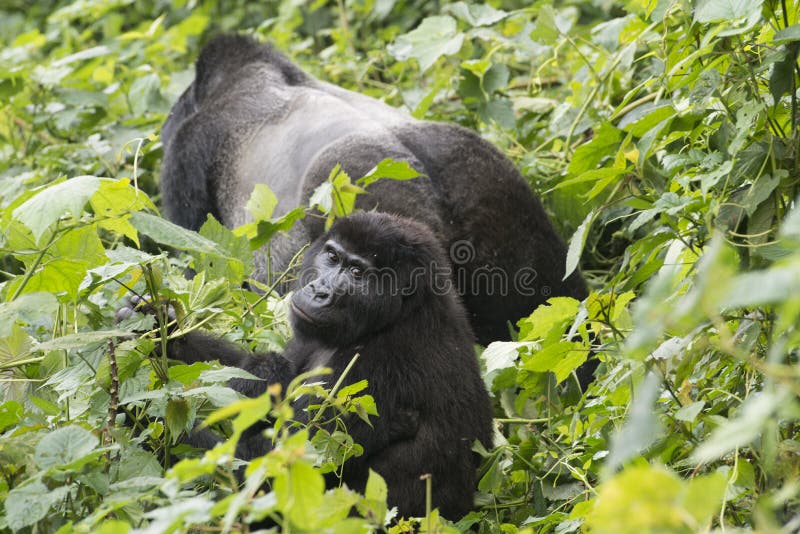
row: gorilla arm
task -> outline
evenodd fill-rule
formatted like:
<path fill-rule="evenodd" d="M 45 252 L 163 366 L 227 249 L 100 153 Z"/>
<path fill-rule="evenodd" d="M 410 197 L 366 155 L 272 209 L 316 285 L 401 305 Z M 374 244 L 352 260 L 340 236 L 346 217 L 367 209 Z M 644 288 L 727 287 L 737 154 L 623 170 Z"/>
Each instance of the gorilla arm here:
<path fill-rule="evenodd" d="M 280 382 L 284 390 L 295 374 L 292 364 L 280 354 L 272 352 L 259 355 L 255 355 L 228 342 L 218 337 L 199 332 L 191 332 L 170 341 L 168 348 L 168 356 L 188 364 L 218 360 L 222 365 L 239 368 L 252 374 L 262 380 L 233 379 L 230 384 L 231 388 L 249 397 L 256 397 L 264 393 L 269 385 Z"/>
<path fill-rule="evenodd" d="M 249 397 L 256 397 L 264 393 L 269 385 L 280 382 L 284 392 L 297 373 L 294 363 L 279 353 L 253 354 L 223 339 L 202 332 L 191 332 L 171 341 L 168 346 L 168 357 L 189 364 L 193 363 L 218 360 L 222 365 L 243 369 L 262 380 L 233 379 L 228 386 Z M 373 421 L 374 426 L 369 426 L 354 415 L 345 416 L 345 423 L 355 442 L 363 446 L 365 458 L 399 440 L 412 439 L 417 432 L 419 421 L 419 413 L 411 410 L 397 409 L 395 413 L 381 413 L 381 418 Z M 236 455 L 243 459 L 250 459 L 266 453 L 270 448 L 268 440 L 261 435 L 265 425 L 259 424 L 243 434 Z M 219 437 L 204 428 L 195 432 L 186 440 L 191 446 L 209 449 L 219 442 Z M 309 401 L 305 395 L 294 403 L 297 418 L 301 421 L 307 416 L 302 411 Z M 290 343 L 289 354 L 300 347 Z"/>

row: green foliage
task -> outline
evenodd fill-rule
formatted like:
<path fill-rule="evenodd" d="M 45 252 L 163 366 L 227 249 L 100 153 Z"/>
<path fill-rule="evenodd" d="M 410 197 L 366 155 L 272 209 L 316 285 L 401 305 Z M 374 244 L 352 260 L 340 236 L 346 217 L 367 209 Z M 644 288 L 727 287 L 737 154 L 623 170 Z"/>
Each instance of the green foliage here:
<path fill-rule="evenodd" d="M 570 241 L 565 276 L 580 265 L 593 290 L 585 302 L 555 297 L 521 321 L 515 341 L 493 343 L 481 353 L 486 382 L 496 400 L 496 447 L 483 451 L 476 510 L 464 518 L 397 519 L 389 532 L 622 532 L 795 531 L 800 527 L 798 418 L 800 320 L 799 104 L 800 5 L 797 0 L 648 0 L 434 3 L 419 0 L 300 2 L 17 1 L 0 5 L 0 439 L 0 531 L 84 532 L 244 530 L 244 523 L 269 516 L 285 531 L 367 532 L 380 530 L 391 518 L 384 480 L 372 473 L 363 496 L 345 487 L 326 491 L 323 477 L 362 449 L 347 435 L 340 414 L 352 413 L 369 421 L 382 410 L 358 385 L 325 391 L 306 376 L 272 398 L 244 399 L 225 385 L 244 372 L 208 364 L 174 365 L 165 350 L 167 336 L 202 327 L 258 350 L 280 350 L 289 334 L 284 301 L 269 291 L 261 295 L 241 288 L 253 269 L 253 252 L 308 213 L 305 206 L 275 218 L 276 197 L 259 186 L 248 204 L 253 222 L 231 231 L 212 218 L 195 234 L 158 217 L 157 177 L 163 148 L 157 134 L 167 110 L 193 77 L 191 62 L 203 42 L 219 31 L 245 30 L 272 41 L 315 75 L 407 109 L 416 118 L 452 121 L 477 130 L 511 156 Z M 310 202 L 327 220 L 353 212 L 356 198 L 378 179 L 411 179 L 418 175 L 404 163 L 386 161 L 355 182 L 337 167 Z M 232 453 L 242 432 L 266 413 L 274 419 L 274 451 L 246 465 L 247 481 L 239 487 Z M 166 308 L 115 322 L 114 314 L 130 291 L 171 301 L 176 317 L 174 325 Z M 204 454 L 188 450 L 179 438 L 197 424 L 212 426 L 230 438 Z M 588 395 L 578 393 L 573 373 L 592 350 L 602 362 Z M 291 399 L 303 394 L 319 396 L 309 429 L 294 424 Z M 199 273 L 191 282 L 182 277 L 187 265 Z"/>

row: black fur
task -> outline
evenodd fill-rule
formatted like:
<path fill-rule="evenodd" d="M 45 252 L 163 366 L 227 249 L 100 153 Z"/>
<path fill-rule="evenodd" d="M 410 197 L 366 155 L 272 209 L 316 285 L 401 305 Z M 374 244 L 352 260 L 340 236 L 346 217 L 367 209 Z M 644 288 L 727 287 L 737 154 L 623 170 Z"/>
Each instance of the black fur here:
<path fill-rule="evenodd" d="M 161 133 L 166 150 L 161 181 L 162 203 L 169 219 L 196 230 L 210 213 L 230 227 L 247 222 L 246 202 L 256 182 L 267 183 L 279 197 L 278 215 L 304 203 L 337 163 L 356 179 L 386 157 L 407 161 L 427 177 L 403 182 L 381 181 L 370 187 L 371 194 L 359 196 L 358 207 L 406 216 L 426 224 L 446 251 L 465 244 L 464 257 L 454 254 L 454 281 L 469 313 L 469 319 L 481 343 L 508 338 L 508 321 L 512 324 L 552 296 L 565 295 L 583 299 L 586 295 L 585 283 L 577 271 L 563 282 L 566 248 L 548 220 L 543 209 L 513 164 L 500 152 L 471 131 L 455 125 L 415 120 L 405 113 L 366 96 L 341 89 L 308 76 L 276 50 L 247 37 L 230 35 L 216 38 L 204 48 L 197 62 L 197 78 L 176 103 Z M 324 233 L 319 219 L 309 217 L 271 243 L 272 271 L 282 270 L 300 247 Z M 264 280 L 267 270 L 262 257 L 254 276 Z M 506 284 L 495 282 L 498 272 Z"/>
<path fill-rule="evenodd" d="M 423 224 L 382 213 L 362 213 L 337 221 L 328 233 L 317 239 L 307 254 L 301 275 L 304 285 L 292 296 L 292 323 L 296 333 L 283 354 L 255 355 L 195 331 L 170 344 L 170 357 L 187 362 L 218 359 L 225 365 L 242 367 L 265 381 L 238 381 L 230 385 L 252 397 L 263 393 L 269 383 L 279 382 L 286 386 L 295 375 L 323 366 L 332 368 L 329 385 L 336 381 L 356 353 L 360 356 L 346 378 L 345 385 L 366 379 L 380 414 L 370 426 L 354 415 L 345 417 L 347 431 L 364 449 L 363 455 L 346 461 L 341 479 L 349 488 L 364 491 L 369 467 L 383 476 L 389 488 L 388 504 L 398 507 L 402 516 L 420 516 L 425 514 L 425 483 L 419 476 L 432 474 L 433 503 L 447 518 L 458 519 L 472 508 L 477 461 L 470 448 L 476 439 L 488 448 L 492 443 L 492 410 L 473 349 L 473 336 L 463 307 L 453 288 L 431 284 L 438 270 L 446 269 L 449 263 L 438 241 Z M 236 454 L 248 460 L 269 450 L 270 443 L 256 430 L 245 435 Z M 207 430 L 192 438 L 193 444 L 208 447 L 216 440 Z M 295 402 L 296 416 L 303 421 L 306 396 Z"/>

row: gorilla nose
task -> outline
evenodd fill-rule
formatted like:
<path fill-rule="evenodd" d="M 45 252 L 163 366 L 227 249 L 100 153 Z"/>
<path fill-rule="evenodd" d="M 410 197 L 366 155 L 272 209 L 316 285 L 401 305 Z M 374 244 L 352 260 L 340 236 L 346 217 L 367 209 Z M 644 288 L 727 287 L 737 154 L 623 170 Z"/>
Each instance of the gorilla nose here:
<path fill-rule="evenodd" d="M 307 292 L 312 299 L 317 302 L 324 303 L 329 301 L 331 297 L 331 293 L 330 289 L 327 285 L 311 282 L 306 286 Z"/>

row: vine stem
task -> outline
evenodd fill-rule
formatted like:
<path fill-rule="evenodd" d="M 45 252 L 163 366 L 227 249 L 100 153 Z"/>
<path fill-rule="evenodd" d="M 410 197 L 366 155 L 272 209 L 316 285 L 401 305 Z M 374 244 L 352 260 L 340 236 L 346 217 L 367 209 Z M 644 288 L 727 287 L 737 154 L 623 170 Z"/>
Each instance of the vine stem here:
<path fill-rule="evenodd" d="M 49 248 L 54 242 L 57 236 L 60 232 L 56 229 L 50 237 L 47 243 L 39 253 L 31 266 L 25 274 L 19 286 L 18 286 L 9 300 L 9 302 L 14 301 L 21 293 L 36 271 L 44 256 Z"/>
<path fill-rule="evenodd" d="M 323 402 L 314 417 L 309 423 L 309 425 L 316 423 L 330 404 L 330 400 L 338 391 L 341 387 L 345 378 L 348 374 L 360 356 L 360 353 L 356 353 L 341 374 L 331 390 L 330 391 L 328 397 Z"/>

